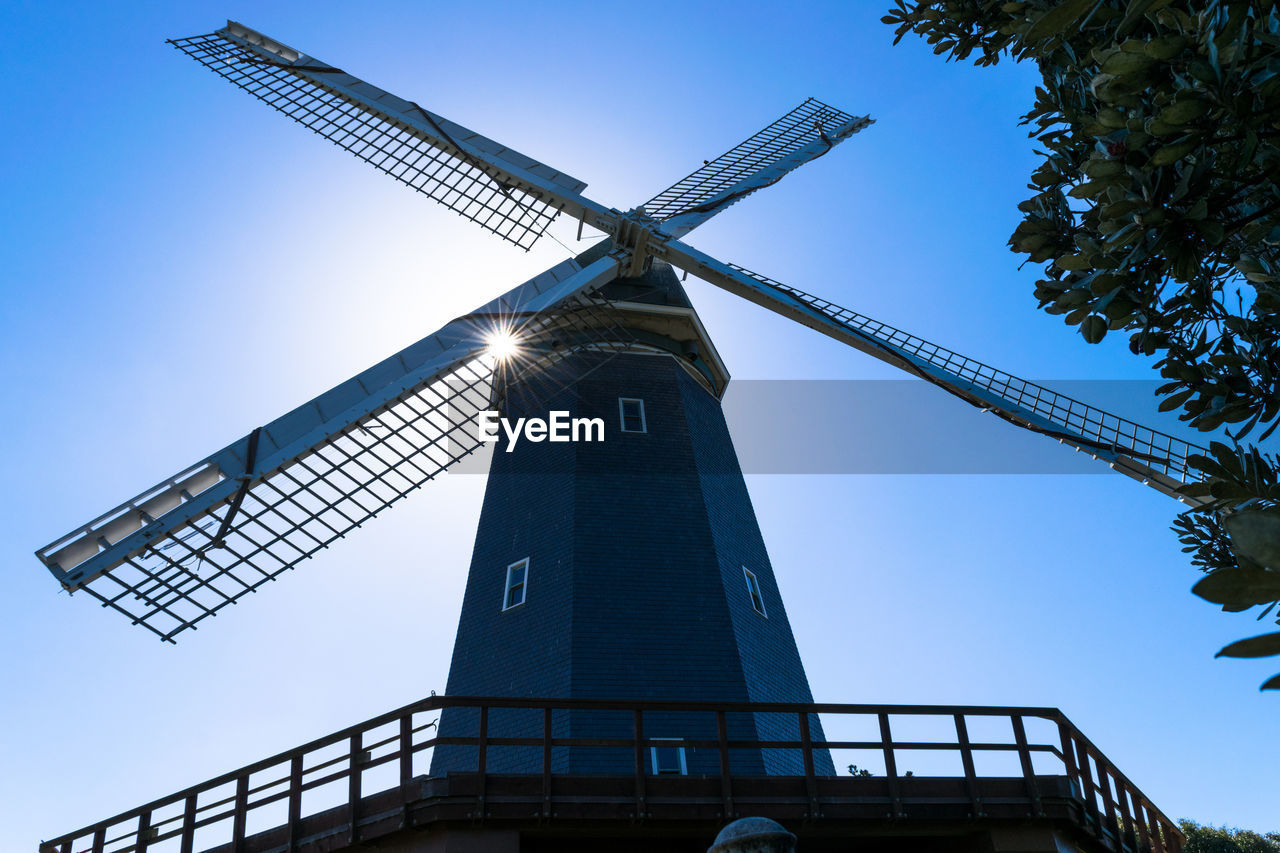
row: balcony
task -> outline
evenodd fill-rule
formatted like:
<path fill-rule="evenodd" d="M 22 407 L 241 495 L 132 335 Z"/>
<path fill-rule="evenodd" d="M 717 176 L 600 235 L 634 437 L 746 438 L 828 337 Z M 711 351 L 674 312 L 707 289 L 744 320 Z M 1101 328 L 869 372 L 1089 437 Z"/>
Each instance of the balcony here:
<path fill-rule="evenodd" d="M 866 850 L 1057 850 L 1180 853 L 1183 838 L 1177 827 L 1061 713 L 1053 708 L 755 703 L 636 702 L 434 696 L 40 844 L 40 853 L 276 853 L 282 851 L 331 851 L 375 844 L 389 850 L 446 850 L 458 842 L 477 850 L 705 850 L 721 825 L 739 816 L 765 816 L 781 822 L 798 835 L 800 853 L 847 849 L 852 837 Z M 653 749 L 672 746 L 645 725 L 674 715 L 708 721 L 697 730 L 717 732 L 716 738 L 679 741 L 693 768 L 719 767 L 718 772 L 656 774 Z M 630 755 L 631 773 L 598 775 L 557 772 L 569 750 Z M 630 721 L 628 737 L 603 739 L 566 736 L 569 715 L 583 712 Z M 800 771 L 793 775 L 745 775 L 734 770 L 747 756 L 776 751 Z M 475 756 L 469 769 L 434 778 L 425 773 L 437 745 Z M 759 730 L 799 731 L 795 740 L 731 739 L 745 719 L 784 721 Z M 462 738 L 438 736 L 440 713 L 464 708 L 475 730 Z M 504 752 L 541 771 L 497 774 L 490 770 L 492 757 Z M 827 753 L 852 775 L 821 775 Z M 541 721 L 541 734 L 509 738 L 503 731 L 530 732 L 529 721 Z M 819 716 L 826 740 L 812 738 L 811 714 Z"/>

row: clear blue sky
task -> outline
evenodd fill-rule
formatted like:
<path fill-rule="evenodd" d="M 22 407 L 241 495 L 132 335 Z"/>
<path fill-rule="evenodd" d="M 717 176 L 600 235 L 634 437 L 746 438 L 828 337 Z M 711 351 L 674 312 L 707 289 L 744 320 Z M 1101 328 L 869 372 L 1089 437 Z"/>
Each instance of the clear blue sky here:
<path fill-rule="evenodd" d="M 3 544 L 7 583 L 0 657 L 1 850 L 16 850 L 442 689 L 484 481 L 480 476 L 446 477 L 363 531 L 170 647 L 78 595 L 68 601 L 31 551 L 554 263 L 567 253 L 550 239 L 526 255 L 391 181 L 236 90 L 162 42 L 213 30 L 230 16 L 588 181 L 591 197 L 620 209 L 639 203 L 811 95 L 879 122 L 825 157 L 692 234 L 696 246 L 1029 378 L 1044 380 L 1148 379 L 1149 370 L 1116 339 L 1094 348 L 1034 306 L 1033 271 L 1004 249 L 1035 156 L 1016 119 L 1031 101 L 1031 68 L 947 66 L 916 40 L 893 48 L 880 1 L 820 4 L 551 4 L 273 3 L 4 4 L 2 15 L 3 112 L 0 343 L 5 375 Z M 1259 630 L 1248 616 L 1223 614 L 1187 592 L 1196 577 L 1167 528 L 1178 504 L 1119 476 L 751 476 L 748 482 L 815 694 L 821 701 L 1058 705 L 1170 816 L 1277 830 L 1280 697 L 1256 692 L 1276 662 L 1213 661 L 1218 647 Z M 691 279 L 688 289 L 737 379 L 898 378 L 862 355 Z M 938 445 L 982 418 L 957 402 L 929 425 Z M 1118 402 L 1155 425 L 1150 400 Z M 825 428 L 861 440 L 851 422 L 835 417 Z"/>

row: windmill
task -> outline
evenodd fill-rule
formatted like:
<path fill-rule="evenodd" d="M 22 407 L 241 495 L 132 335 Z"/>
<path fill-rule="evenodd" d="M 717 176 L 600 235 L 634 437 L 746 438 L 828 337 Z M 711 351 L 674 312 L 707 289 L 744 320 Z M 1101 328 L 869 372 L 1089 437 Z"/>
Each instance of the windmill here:
<path fill-rule="evenodd" d="M 561 212 L 610 236 L 591 251 L 556 266 L 89 522 L 35 552 L 66 591 L 82 590 L 167 641 L 280 575 L 406 496 L 477 447 L 473 419 L 444 417 L 452 409 L 472 416 L 489 402 L 497 362 L 488 354 L 496 335 L 534 340 L 562 326 L 598 327 L 609 304 L 598 296 L 601 287 L 619 277 L 639 277 L 657 260 L 673 266 L 873 356 L 1007 421 L 1084 451 L 1118 471 L 1171 496 L 1191 476 L 1186 457 L 1202 448 L 1052 391 L 737 265 L 721 262 L 680 240 L 725 209 L 834 147 L 872 122 L 810 100 L 629 213 L 607 208 L 580 194 L 586 184 L 235 22 L 214 34 L 173 41 L 175 46 L 250 93 L 379 169 L 519 247 L 529 248 Z"/>
<path fill-rule="evenodd" d="M 1015 424 L 1074 446 L 1169 495 L 1188 477 L 1186 457 L 1198 448 L 999 371 L 764 276 L 719 261 L 682 242 L 693 229 L 751 193 L 769 186 L 865 127 L 870 122 L 811 100 L 636 209 L 624 212 L 588 200 L 584 183 L 236 23 L 216 33 L 173 42 L 185 53 L 314 131 L 517 246 L 528 248 L 561 212 L 608 236 L 600 245 L 556 266 L 324 394 L 261 427 L 36 553 L 66 590 L 82 590 L 168 642 L 355 529 L 479 447 L 474 418 L 507 394 L 529 393 L 541 404 L 571 396 L 641 358 L 670 369 L 672 383 L 696 383 L 715 398 L 728 380 L 695 313 L 686 305 L 668 267 L 681 269 L 873 356 Z M 532 557 L 524 576 L 528 596 L 537 589 L 539 565 Z M 518 352 L 504 359 L 492 352 L 496 336 L 514 343 Z M 504 585 L 519 577 L 514 562 L 498 566 Z M 756 594 L 743 574 L 737 588 L 750 607 Z M 620 432 L 637 413 L 622 408 L 613 417 Z M 640 413 L 642 430 L 653 407 Z"/>

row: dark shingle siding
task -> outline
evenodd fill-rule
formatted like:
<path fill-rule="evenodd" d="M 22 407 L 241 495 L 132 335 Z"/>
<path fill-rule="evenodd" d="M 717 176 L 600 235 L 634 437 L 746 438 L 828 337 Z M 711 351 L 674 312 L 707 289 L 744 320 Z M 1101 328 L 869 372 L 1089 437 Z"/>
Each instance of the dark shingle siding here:
<path fill-rule="evenodd" d="M 603 444 L 519 444 L 513 453 L 496 452 L 484 502 L 448 684 L 448 694 L 716 701 L 811 701 L 808 687 L 719 404 L 672 357 L 626 354 L 591 373 L 548 408 L 567 408 L 577 417 L 603 417 L 606 425 Z M 556 715 L 556 735 L 579 737 L 631 737 L 631 714 L 581 712 Z M 557 749 L 556 771 L 629 773 L 635 760 L 629 750 Z M 716 739 L 715 722 L 709 715 L 653 714 L 643 720 L 647 736 Z M 735 715 L 729 721 L 729 738 L 799 738 L 796 721 Z M 734 753 L 735 773 L 799 773 L 799 757 L 775 751 Z M 527 604 L 501 612 L 507 565 L 530 557 Z M 488 757 L 492 772 L 539 772 L 541 751 L 507 748 Z M 620 432 L 618 397 L 644 399 L 647 433 Z M 433 762 L 433 772 L 474 767 L 474 751 L 440 748 Z M 753 611 L 742 574 L 744 564 L 757 574 L 768 607 L 768 620 Z M 719 772 L 716 750 L 699 749 L 686 754 L 690 774 Z M 442 735 L 475 731 L 475 716 L 450 711 L 442 722 Z M 502 719 L 503 735 L 539 736 L 541 719 Z M 820 755 L 818 772 L 830 772 L 830 758 Z"/>

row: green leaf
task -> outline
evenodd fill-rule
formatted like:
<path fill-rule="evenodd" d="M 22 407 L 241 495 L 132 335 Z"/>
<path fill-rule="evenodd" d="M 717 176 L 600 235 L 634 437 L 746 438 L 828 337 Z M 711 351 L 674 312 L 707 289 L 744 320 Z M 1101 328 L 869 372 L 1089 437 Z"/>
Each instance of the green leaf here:
<path fill-rule="evenodd" d="M 1117 27 L 1116 34 L 1117 38 L 1125 36 L 1136 27 L 1146 13 L 1149 7 L 1153 4 L 1154 0 L 1136 0 L 1131 3 L 1124 18 Z"/>
<path fill-rule="evenodd" d="M 1068 195 L 1075 198 L 1088 199 L 1095 198 L 1101 194 L 1110 187 L 1114 185 L 1115 182 L 1105 179 L 1086 182 L 1078 185 L 1072 188 Z"/>
<path fill-rule="evenodd" d="M 1261 685 L 1260 690 L 1275 690 L 1280 689 L 1280 672 L 1269 679 Z"/>
<path fill-rule="evenodd" d="M 1105 336 L 1107 332 L 1108 324 L 1105 319 L 1097 315 L 1091 315 L 1083 319 L 1081 326 L 1081 333 L 1087 342 L 1093 344 L 1099 343 Z"/>
<path fill-rule="evenodd" d="M 1275 570 L 1280 579 L 1280 510 L 1246 510 L 1232 515 L 1223 520 L 1223 524 L 1235 549 L 1254 562 Z M 1244 497 L 1251 497 L 1246 489 Z"/>
<path fill-rule="evenodd" d="M 1143 71 L 1153 64 L 1153 60 L 1144 53 L 1131 53 L 1122 51 L 1109 56 L 1101 65 L 1102 72 L 1119 76 L 1133 74 Z"/>
<path fill-rule="evenodd" d="M 1147 42 L 1145 49 L 1147 55 L 1157 60 L 1166 61 L 1181 53 L 1188 41 L 1180 35 L 1165 35 Z"/>
<path fill-rule="evenodd" d="M 1088 12 L 1097 0 L 1070 0 L 1049 10 L 1028 28 L 1021 38 L 1023 44 L 1028 45 L 1047 37 L 1061 34 L 1071 24 Z"/>
<path fill-rule="evenodd" d="M 1160 403 L 1158 407 L 1159 411 L 1163 412 L 1178 408 L 1190 397 L 1194 394 L 1194 390 L 1185 390 L 1167 398 Z"/>
<path fill-rule="evenodd" d="M 1208 101 L 1200 99 L 1184 99 L 1165 108 L 1158 115 L 1158 119 L 1170 125 L 1184 125 L 1207 114 L 1212 106 Z"/>
<path fill-rule="evenodd" d="M 1217 221 L 1206 220 L 1199 224 L 1199 229 L 1204 238 L 1210 245 L 1215 246 L 1220 245 L 1225 238 L 1225 230 L 1223 225 Z"/>
<path fill-rule="evenodd" d="M 1226 470 L 1243 473 L 1240 460 L 1234 448 L 1222 442 L 1216 441 L 1211 441 L 1209 449 L 1217 460 Z"/>
<path fill-rule="evenodd" d="M 1055 265 L 1061 269 L 1071 271 L 1076 271 L 1090 268 L 1091 264 L 1086 256 L 1082 254 L 1075 254 L 1073 255 L 1066 255 L 1055 260 Z"/>
<path fill-rule="evenodd" d="M 1089 178 L 1094 179 L 1117 176 L 1124 172 L 1124 165 L 1119 161 L 1102 158 L 1093 158 L 1086 162 L 1081 169 Z"/>
<path fill-rule="evenodd" d="M 1152 167 L 1166 166 L 1178 161 L 1195 149 L 1199 144 L 1197 140 L 1190 139 L 1163 146 L 1154 153 L 1147 164 Z"/>
<path fill-rule="evenodd" d="M 1220 650 L 1214 657 L 1220 657 L 1224 656 L 1242 658 L 1266 657 L 1280 654 L 1280 632 L 1274 632 L 1242 640 L 1232 643 Z"/>
<path fill-rule="evenodd" d="M 1209 484 L 1202 481 L 1193 481 L 1182 486 L 1177 489 L 1178 493 L 1190 497 L 1207 497 L 1210 495 L 1209 488 Z"/>
<path fill-rule="evenodd" d="M 1212 603 L 1227 606 L 1241 606 L 1245 608 L 1260 604 L 1265 604 L 1280 598 L 1280 573 L 1271 572 L 1264 569 L 1222 568 L 1209 573 L 1193 586 L 1192 593 Z"/>
<path fill-rule="evenodd" d="M 1210 491 L 1214 498 L 1222 500 L 1246 500 L 1252 496 L 1250 492 L 1246 487 L 1234 482 L 1219 481 L 1210 484 Z"/>
<path fill-rule="evenodd" d="M 1237 260 L 1235 264 L 1236 268 L 1241 272 L 1245 274 L 1263 272 L 1265 268 L 1257 258 L 1250 255 L 1241 255 Z"/>
<path fill-rule="evenodd" d="M 1104 128 L 1112 130 L 1126 127 L 1127 119 L 1124 113 L 1114 108 L 1108 107 L 1104 107 L 1098 111 L 1097 117 L 1098 121 Z"/>

